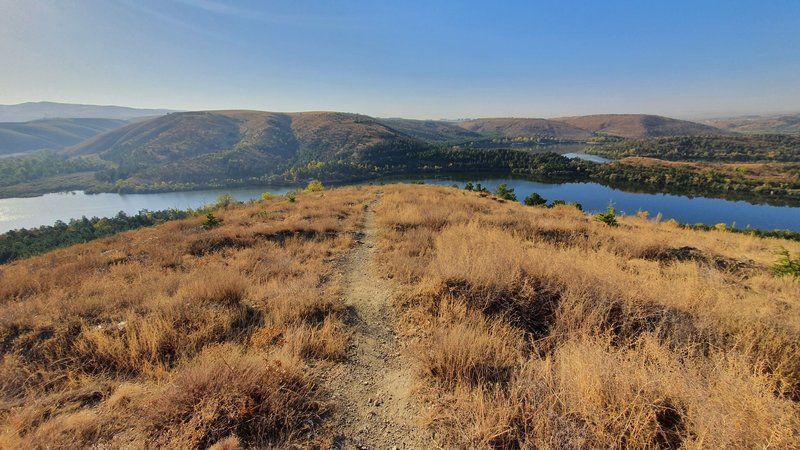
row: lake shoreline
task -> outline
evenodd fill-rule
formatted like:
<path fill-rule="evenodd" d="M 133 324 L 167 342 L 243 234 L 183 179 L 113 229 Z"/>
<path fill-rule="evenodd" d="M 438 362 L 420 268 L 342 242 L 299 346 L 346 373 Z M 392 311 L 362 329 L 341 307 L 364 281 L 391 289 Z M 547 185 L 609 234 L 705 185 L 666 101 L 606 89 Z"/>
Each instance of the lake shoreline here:
<path fill-rule="evenodd" d="M 785 229 L 800 232 L 800 208 L 792 206 L 778 206 L 750 203 L 739 199 L 733 200 L 673 193 L 649 192 L 633 192 L 590 181 L 532 180 L 528 177 L 486 173 L 453 173 L 424 177 L 392 177 L 365 180 L 359 183 L 329 184 L 329 187 L 399 183 L 422 183 L 463 187 L 466 182 L 481 183 L 491 190 L 503 182 L 515 189 L 519 200 L 535 192 L 550 200 L 582 203 L 588 212 L 603 211 L 611 202 L 623 214 L 635 214 L 638 210 L 649 211 L 653 218 L 660 212 L 665 219 L 674 218 L 680 222 L 689 224 L 702 223 L 713 225 L 718 223 L 735 224 L 743 229 L 746 225 L 765 230 Z M 278 196 L 297 189 L 298 186 L 259 185 L 259 186 L 153 193 L 120 194 L 116 193 L 91 194 L 78 191 L 48 194 L 36 197 L 0 199 L 0 232 L 21 228 L 28 228 L 52 224 L 57 220 L 67 221 L 74 218 L 87 217 L 111 217 L 122 211 L 128 214 L 134 214 L 143 209 L 154 211 L 169 209 L 183 210 L 213 203 L 219 195 L 229 194 L 239 201 L 258 199 L 264 191 Z"/>

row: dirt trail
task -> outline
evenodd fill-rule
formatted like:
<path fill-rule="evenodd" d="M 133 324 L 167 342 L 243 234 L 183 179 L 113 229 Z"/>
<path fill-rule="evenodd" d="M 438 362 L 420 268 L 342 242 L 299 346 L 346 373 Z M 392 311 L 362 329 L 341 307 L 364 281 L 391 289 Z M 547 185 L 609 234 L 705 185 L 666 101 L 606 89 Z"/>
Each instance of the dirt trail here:
<path fill-rule="evenodd" d="M 427 434 L 417 423 L 419 408 L 411 396 L 412 375 L 409 362 L 400 353 L 393 329 L 395 317 L 391 303 L 393 291 L 391 283 L 380 274 L 375 257 L 377 236 L 373 210 L 380 197 L 366 207 L 364 227 L 355 247 L 344 261 L 343 285 L 344 299 L 349 311 L 348 324 L 353 333 L 343 369 L 332 381 L 334 399 L 339 406 L 334 448 L 383 449 L 426 449 L 434 447 Z"/>

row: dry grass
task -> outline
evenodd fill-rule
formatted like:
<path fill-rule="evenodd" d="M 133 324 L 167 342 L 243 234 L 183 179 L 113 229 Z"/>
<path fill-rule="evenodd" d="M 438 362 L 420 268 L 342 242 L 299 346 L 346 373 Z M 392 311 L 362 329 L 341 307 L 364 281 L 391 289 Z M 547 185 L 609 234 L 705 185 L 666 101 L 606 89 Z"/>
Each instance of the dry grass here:
<path fill-rule="evenodd" d="M 377 215 L 381 233 L 381 262 L 388 274 L 400 283 L 401 333 L 415 351 L 422 390 L 434 406 L 428 421 L 446 446 L 465 448 L 795 448 L 800 432 L 800 282 L 774 276 L 769 269 L 780 246 L 799 252 L 797 243 L 718 232 L 689 231 L 637 218 L 623 218 L 619 227 L 610 228 L 567 206 L 551 209 L 529 208 L 447 188 L 389 187 Z"/>
<path fill-rule="evenodd" d="M 90 446 L 140 448 L 231 448 L 311 446 L 325 442 L 317 432 L 331 405 L 319 375 L 343 356 L 349 334 L 342 323 L 337 262 L 349 249 L 363 218 L 363 204 L 376 194 L 359 188 L 298 195 L 296 204 L 280 198 L 214 212 L 224 221 L 220 227 L 204 231 L 201 218 L 171 223 L 57 251 L 0 268 L 0 423 L 0 448 L 56 448 Z"/>
<path fill-rule="evenodd" d="M 381 270 L 397 282 L 398 331 L 413 357 L 421 393 L 431 406 L 422 412 L 444 448 L 796 448 L 800 435 L 800 285 L 793 278 L 778 278 L 769 270 L 781 246 L 800 254 L 798 243 L 715 231 L 691 231 L 637 218 L 621 218 L 619 227 L 608 227 L 570 207 L 531 208 L 449 188 L 388 185 L 376 212 Z M 280 198 L 218 211 L 222 226 L 203 231 L 201 218 L 173 222 L 50 253 L 0 267 L 0 448 L 252 448 L 329 446 L 325 417 L 336 404 L 326 390 L 325 373 L 344 358 L 349 336 L 341 294 L 340 263 L 363 219 L 364 203 L 376 197 L 376 187 L 299 195 L 295 204 Z"/>

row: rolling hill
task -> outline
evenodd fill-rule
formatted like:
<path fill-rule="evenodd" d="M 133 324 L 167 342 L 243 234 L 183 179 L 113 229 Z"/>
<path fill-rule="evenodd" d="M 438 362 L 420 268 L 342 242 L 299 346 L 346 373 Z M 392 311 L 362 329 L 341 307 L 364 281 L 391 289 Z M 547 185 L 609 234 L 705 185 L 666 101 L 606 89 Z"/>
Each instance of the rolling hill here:
<path fill-rule="evenodd" d="M 96 137 L 66 150 L 68 156 L 93 155 L 118 164 L 126 176 L 134 177 L 138 181 L 153 181 L 176 178 L 183 181 L 260 176 L 300 165 L 318 165 L 327 163 L 370 164 L 378 160 L 382 153 L 426 149 L 428 144 L 363 115 L 329 112 L 281 113 L 254 111 L 212 111 L 177 113 L 133 124 Z"/>
<path fill-rule="evenodd" d="M 128 107 L 74 104 L 50 102 L 28 102 L 14 105 L 0 105 L 0 122 L 25 122 L 42 119 L 53 118 L 95 118 L 118 119 L 126 120 L 130 119 L 164 115 L 172 111 L 164 109 L 141 109 Z"/>
<path fill-rule="evenodd" d="M 448 143 L 456 143 L 468 141 L 486 139 L 485 135 L 477 131 L 473 131 L 460 126 L 458 123 L 432 120 L 418 120 L 395 118 L 389 119 L 378 119 L 381 123 L 390 127 L 395 130 L 413 137 L 427 142 L 443 144 Z"/>
<path fill-rule="evenodd" d="M 44 119 L 21 123 L 0 123 L 0 155 L 6 154 L 24 153 L 43 149 L 58 150 L 74 145 L 104 132 L 116 129 L 128 123 L 124 120 L 110 119 L 73 118 L 71 119 Z"/>
<path fill-rule="evenodd" d="M 536 118 L 484 118 L 458 122 L 457 125 L 462 128 L 474 132 L 495 137 L 511 138 L 520 137 L 544 137 L 556 139 L 581 141 L 590 138 L 592 133 L 574 125 L 551 120 Z"/>
<path fill-rule="evenodd" d="M 636 114 L 605 114 L 603 115 L 594 115 L 556 118 L 551 120 L 580 128 L 594 134 L 608 135 L 634 139 L 651 137 L 684 136 L 716 135 L 729 133 L 711 126 L 688 121 L 674 119 L 661 116 Z"/>
<path fill-rule="evenodd" d="M 573 121 L 590 129 L 556 120 L 516 118 L 487 118 L 457 122 L 375 118 L 359 114 L 335 112 L 309 112 L 287 113 L 243 110 L 181 112 L 140 120 L 98 135 L 61 150 L 59 157 L 90 157 L 96 182 L 85 187 L 89 190 L 131 192 L 206 188 L 272 183 L 294 183 L 315 178 L 330 182 L 348 182 L 392 175 L 490 170 L 511 171 L 520 176 L 585 177 L 587 173 L 560 156 L 513 146 L 495 138 L 541 138 L 545 140 L 581 142 L 601 134 L 636 136 L 726 133 L 712 127 L 656 116 L 594 116 L 560 119 Z"/>
<path fill-rule="evenodd" d="M 762 134 L 800 134 L 800 113 L 795 114 L 778 115 L 762 116 L 746 116 L 729 118 L 711 119 L 703 121 L 704 124 L 716 127 L 725 130 L 739 133 Z"/>

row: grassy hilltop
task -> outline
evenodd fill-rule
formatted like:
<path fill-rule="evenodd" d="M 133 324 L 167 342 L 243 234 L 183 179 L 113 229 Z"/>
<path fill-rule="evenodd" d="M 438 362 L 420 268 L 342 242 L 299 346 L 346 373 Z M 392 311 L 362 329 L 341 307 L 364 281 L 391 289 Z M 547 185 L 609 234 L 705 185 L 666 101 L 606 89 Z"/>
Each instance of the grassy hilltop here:
<path fill-rule="evenodd" d="M 800 253 L 799 243 L 717 231 L 693 231 L 636 217 L 617 218 L 618 226 L 608 226 L 570 206 L 528 207 L 480 193 L 432 186 L 393 185 L 312 192 L 219 209 L 211 217 L 180 220 L 59 250 L 0 267 L 0 448 L 262 448 L 266 447 L 471 448 L 793 448 L 800 436 L 800 281 L 772 271 L 782 247 L 794 258 Z"/>

